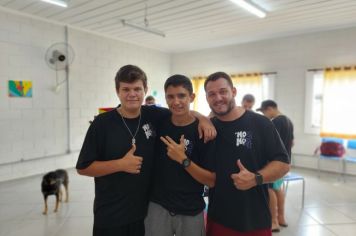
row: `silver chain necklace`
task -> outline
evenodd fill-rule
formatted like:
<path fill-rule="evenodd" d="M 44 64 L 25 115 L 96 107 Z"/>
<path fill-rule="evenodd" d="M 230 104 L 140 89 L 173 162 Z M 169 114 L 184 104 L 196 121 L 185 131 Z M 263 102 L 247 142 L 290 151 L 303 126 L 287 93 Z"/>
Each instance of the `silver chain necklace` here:
<path fill-rule="evenodd" d="M 135 138 L 138 132 L 140 126 L 141 118 L 141 113 L 140 111 L 139 118 L 139 122 L 134 135 L 132 133 L 125 121 L 123 117 L 123 116 L 119 110 L 119 113 L 123 122 L 125 126 L 129 132 L 132 138 L 132 145 L 136 143 L 136 139 Z"/>

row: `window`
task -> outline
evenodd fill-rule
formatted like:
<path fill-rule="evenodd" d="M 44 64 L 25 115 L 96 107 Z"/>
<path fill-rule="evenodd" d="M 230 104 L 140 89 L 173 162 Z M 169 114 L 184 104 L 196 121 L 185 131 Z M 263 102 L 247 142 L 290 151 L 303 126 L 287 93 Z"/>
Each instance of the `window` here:
<path fill-rule="evenodd" d="M 314 71 L 308 71 L 306 77 L 306 89 L 305 112 L 305 133 L 318 134 L 320 133 L 321 119 L 322 98 L 323 82 L 323 70 L 318 70 Z"/>
<path fill-rule="evenodd" d="M 256 82 L 256 78 L 240 76 L 231 75 L 234 85 L 237 90 L 237 95 L 235 98 L 237 106 L 241 104 L 242 98 L 245 94 L 249 93 L 255 95 L 255 104 L 253 108 L 254 109 L 258 108 L 262 101 L 266 99 L 273 99 L 274 91 L 274 81 L 277 73 L 269 73 L 265 74 L 259 75 L 259 81 Z M 205 77 L 196 77 L 192 80 L 194 88 L 194 91 L 196 95 L 195 101 L 192 105 L 191 109 L 198 111 L 204 115 L 208 115 L 210 112 L 210 108 L 206 100 L 204 86 Z"/>
<path fill-rule="evenodd" d="M 344 68 L 338 68 L 328 69 L 321 71 L 310 71 L 307 73 L 306 90 L 306 108 L 305 131 L 311 133 L 319 133 L 323 137 L 334 137 L 350 139 L 352 138 L 356 138 L 356 127 L 355 123 L 356 119 L 356 93 L 356 67 L 346 67 Z"/>

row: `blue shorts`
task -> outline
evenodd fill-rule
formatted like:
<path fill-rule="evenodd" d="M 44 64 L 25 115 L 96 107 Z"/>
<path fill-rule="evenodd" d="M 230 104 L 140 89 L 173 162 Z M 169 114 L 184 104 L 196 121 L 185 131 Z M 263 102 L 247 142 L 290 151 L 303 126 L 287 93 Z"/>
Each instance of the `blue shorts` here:
<path fill-rule="evenodd" d="M 279 179 L 272 183 L 268 184 L 269 188 L 274 189 L 272 190 L 277 190 L 277 191 L 281 189 L 281 185 L 282 187 L 284 180 L 283 182 L 283 178 L 282 178 L 280 179 Z"/>

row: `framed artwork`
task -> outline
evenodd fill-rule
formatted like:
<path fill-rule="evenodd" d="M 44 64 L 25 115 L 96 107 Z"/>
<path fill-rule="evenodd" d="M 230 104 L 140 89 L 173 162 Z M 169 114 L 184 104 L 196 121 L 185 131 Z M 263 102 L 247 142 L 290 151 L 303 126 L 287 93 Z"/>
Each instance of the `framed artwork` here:
<path fill-rule="evenodd" d="M 32 81 L 18 81 L 10 80 L 8 81 L 9 93 L 9 97 L 32 97 Z"/>

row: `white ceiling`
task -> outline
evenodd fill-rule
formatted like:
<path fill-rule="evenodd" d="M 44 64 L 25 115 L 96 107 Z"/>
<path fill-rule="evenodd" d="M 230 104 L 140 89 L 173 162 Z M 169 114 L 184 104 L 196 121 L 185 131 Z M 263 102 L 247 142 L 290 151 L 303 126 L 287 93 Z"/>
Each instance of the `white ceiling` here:
<path fill-rule="evenodd" d="M 253 41 L 318 31 L 356 26 L 356 0 L 256 0 L 252 1 L 268 11 L 267 17 L 263 19 L 258 18 L 244 11 L 228 0 L 69 0 L 69 8 L 62 8 L 36 0 L 0 0 L 0 5 L 4 10 L 9 9 L 71 26 L 147 47 L 169 52 L 179 52 Z M 131 28 L 122 26 L 121 19 L 133 21 L 143 25 L 145 5 L 147 3 L 147 17 L 149 21 L 150 27 L 166 32 L 165 38 Z"/>

